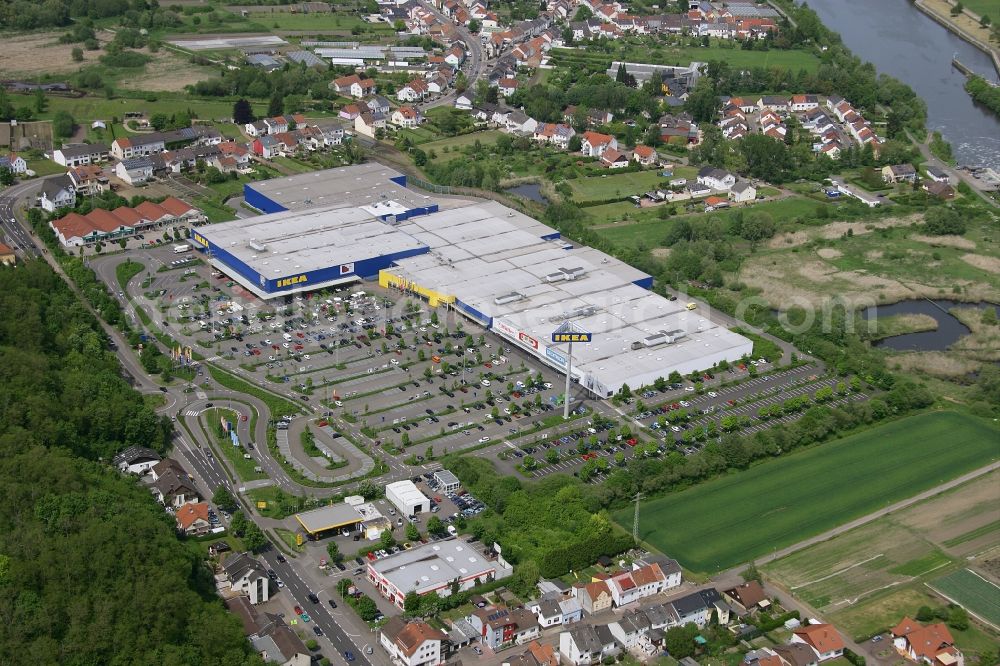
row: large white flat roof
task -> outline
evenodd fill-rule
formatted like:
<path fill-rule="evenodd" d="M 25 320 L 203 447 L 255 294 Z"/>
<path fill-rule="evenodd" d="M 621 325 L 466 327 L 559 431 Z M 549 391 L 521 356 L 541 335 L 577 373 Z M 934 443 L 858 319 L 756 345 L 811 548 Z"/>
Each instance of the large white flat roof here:
<path fill-rule="evenodd" d="M 487 559 L 483 554 L 461 539 L 448 539 L 422 545 L 369 563 L 370 567 L 392 583 L 396 588 L 405 593 L 411 590 L 422 592 L 445 586 L 457 579 L 465 579 L 497 567 L 496 563 Z"/>
<path fill-rule="evenodd" d="M 408 480 L 397 481 L 386 486 L 386 493 L 391 493 L 407 506 L 429 502 L 428 498 L 418 489 L 412 481 Z"/>

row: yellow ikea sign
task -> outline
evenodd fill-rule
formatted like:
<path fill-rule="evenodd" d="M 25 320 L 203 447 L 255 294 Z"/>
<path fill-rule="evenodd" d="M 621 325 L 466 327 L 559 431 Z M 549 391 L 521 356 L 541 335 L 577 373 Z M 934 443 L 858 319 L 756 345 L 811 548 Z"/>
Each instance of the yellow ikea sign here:
<path fill-rule="evenodd" d="M 200 234 L 194 233 L 193 236 L 194 241 L 204 247 L 209 247 L 209 242 L 202 236 Z"/>
<path fill-rule="evenodd" d="M 282 288 L 291 286 L 307 282 L 307 275 L 300 275 L 294 277 L 286 278 L 278 280 L 276 284 L 277 288 Z"/>
<path fill-rule="evenodd" d="M 582 342 L 591 342 L 592 337 L 590 333 L 552 333 L 552 341 L 555 343 Z"/>

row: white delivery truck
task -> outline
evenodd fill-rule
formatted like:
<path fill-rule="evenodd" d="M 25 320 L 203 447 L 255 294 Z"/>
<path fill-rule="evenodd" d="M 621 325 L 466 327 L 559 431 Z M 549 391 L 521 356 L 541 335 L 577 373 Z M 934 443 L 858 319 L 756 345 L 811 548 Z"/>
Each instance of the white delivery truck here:
<path fill-rule="evenodd" d="M 175 254 L 179 254 L 187 252 L 191 250 L 191 246 L 187 244 L 182 244 L 173 246 L 173 251 Z"/>

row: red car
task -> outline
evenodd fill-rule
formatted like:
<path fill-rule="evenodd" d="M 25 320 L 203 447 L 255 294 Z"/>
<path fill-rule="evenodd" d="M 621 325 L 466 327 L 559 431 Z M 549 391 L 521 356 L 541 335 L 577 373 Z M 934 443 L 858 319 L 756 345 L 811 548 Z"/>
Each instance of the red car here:
<path fill-rule="evenodd" d="M 511 394 L 514 398 L 518 398 L 522 397 L 522 395 L 519 391 L 515 391 Z"/>
<path fill-rule="evenodd" d="M 304 334 L 301 332 L 297 332 L 296 335 L 299 339 L 304 338 Z"/>
<path fill-rule="evenodd" d="M 296 605 L 294 608 L 294 611 L 296 615 L 301 615 L 303 612 L 303 608 L 302 610 L 301 606 Z"/>
<path fill-rule="evenodd" d="M 299 344 L 297 344 L 293 346 L 296 351 L 300 351 L 303 350 L 303 345 Z"/>
<path fill-rule="evenodd" d="M 242 414 L 241 417 L 241 421 L 245 422 L 248 420 L 248 416 L 246 414 Z"/>
<path fill-rule="evenodd" d="M 279 345 L 275 344 L 272 344 L 271 347 L 274 350 L 278 350 L 280 349 Z"/>
<path fill-rule="evenodd" d="M 483 364 L 485 368 L 491 368 L 493 367 L 491 363 L 488 362 Z"/>
<path fill-rule="evenodd" d="M 733 406 L 736 404 L 734 400 L 731 399 L 726 401 L 728 405 Z"/>
<path fill-rule="evenodd" d="M 637 443 L 637 439 L 635 438 L 629 438 L 626 443 L 630 446 L 635 446 Z"/>

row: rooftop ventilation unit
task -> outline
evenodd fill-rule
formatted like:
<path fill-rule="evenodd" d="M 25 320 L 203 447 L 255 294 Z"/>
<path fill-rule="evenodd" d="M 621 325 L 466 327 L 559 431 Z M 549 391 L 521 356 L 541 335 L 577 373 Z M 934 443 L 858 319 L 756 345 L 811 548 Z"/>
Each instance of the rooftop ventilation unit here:
<path fill-rule="evenodd" d="M 659 331 L 655 334 L 646 337 L 639 341 L 632 342 L 631 348 L 635 350 L 643 348 L 649 348 L 665 344 L 673 344 L 687 336 L 684 331 L 678 329 L 670 331 Z"/>
<path fill-rule="evenodd" d="M 251 239 L 249 243 L 249 247 L 253 250 L 257 252 L 263 252 L 267 250 L 267 246 L 265 244 L 257 242 L 255 239 Z"/>
<path fill-rule="evenodd" d="M 600 309 L 594 305 L 586 305 L 565 311 L 551 318 L 550 321 L 556 323 L 572 319 L 584 318 L 593 315 Z"/>
<path fill-rule="evenodd" d="M 583 277 L 587 274 L 583 267 L 574 267 L 572 268 L 558 268 L 557 272 L 546 275 L 545 278 L 546 282 L 555 282 L 564 280 L 569 281 L 575 280 Z"/>
<path fill-rule="evenodd" d="M 516 292 L 511 292 L 506 294 L 495 297 L 494 301 L 496 305 L 503 305 L 521 300 L 525 297 L 521 294 Z"/>

